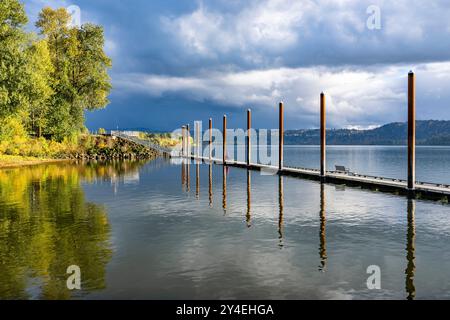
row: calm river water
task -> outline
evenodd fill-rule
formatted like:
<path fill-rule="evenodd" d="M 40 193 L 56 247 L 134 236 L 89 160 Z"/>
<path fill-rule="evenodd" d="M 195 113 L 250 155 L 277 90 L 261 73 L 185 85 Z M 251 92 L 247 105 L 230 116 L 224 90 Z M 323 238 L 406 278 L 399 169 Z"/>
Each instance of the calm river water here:
<path fill-rule="evenodd" d="M 204 165 L 179 165 L 163 158 L 149 163 L 130 162 L 74 164 L 64 163 L 0 170 L 0 299 L 248 299 L 426 299 L 431 298 L 450 299 L 450 205 L 440 202 L 412 200 L 399 196 L 287 177 L 265 176 L 243 169 Z M 344 153 L 348 156 L 335 159 L 357 171 L 372 170 L 366 173 L 388 172 L 387 177 L 403 170 L 403 165 L 394 160 L 403 157 L 401 149 L 374 147 L 338 147 L 329 155 Z M 444 148 L 434 157 L 435 151 L 418 151 L 431 163 L 420 167 L 424 180 L 440 180 L 449 182 L 448 173 L 449 149 Z M 67 266 L 80 266 L 82 291 L 67 290 Z M 287 151 L 286 162 L 302 156 L 304 162 L 293 165 L 304 166 L 315 157 L 309 146 Z M 377 265 L 381 272 L 381 290 L 367 289 L 367 267 Z M 433 176 L 431 167 L 445 169 Z"/>

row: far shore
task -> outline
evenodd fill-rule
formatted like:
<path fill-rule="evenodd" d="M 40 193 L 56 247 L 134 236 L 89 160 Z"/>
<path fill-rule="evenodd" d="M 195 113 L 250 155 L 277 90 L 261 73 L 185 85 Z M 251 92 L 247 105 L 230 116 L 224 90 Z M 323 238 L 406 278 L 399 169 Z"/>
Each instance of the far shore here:
<path fill-rule="evenodd" d="M 18 156 L 0 155 L 0 169 L 11 168 L 36 165 L 48 163 L 53 163 L 71 161 L 70 159 L 48 159 L 44 158 L 26 157 Z"/>

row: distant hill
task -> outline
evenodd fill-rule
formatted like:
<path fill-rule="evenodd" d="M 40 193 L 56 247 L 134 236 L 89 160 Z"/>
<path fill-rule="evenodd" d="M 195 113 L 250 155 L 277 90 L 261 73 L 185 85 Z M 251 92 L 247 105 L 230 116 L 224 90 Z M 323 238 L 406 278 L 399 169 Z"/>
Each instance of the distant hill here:
<path fill-rule="evenodd" d="M 407 145 L 407 123 L 394 122 L 384 125 L 375 129 L 367 130 L 345 129 L 332 129 L 327 131 L 327 144 L 332 145 Z M 450 121 L 425 120 L 427 121 L 416 121 L 416 139 L 418 145 L 441 145 L 450 146 Z M 320 141 L 320 133 L 318 129 L 301 129 L 299 130 L 289 130 L 285 132 L 285 143 L 288 145 L 319 145 Z M 157 130 L 153 130 L 146 128 L 122 128 L 119 130 L 130 131 L 139 131 L 151 133 L 164 133 L 164 131 Z"/>
<path fill-rule="evenodd" d="M 384 125 L 375 129 L 369 130 L 335 129 L 327 131 L 327 144 L 332 145 L 407 145 L 407 123 L 401 123 L 397 122 Z M 416 143 L 419 145 L 450 145 L 450 121 L 444 121 L 429 120 L 425 121 L 417 121 L 416 126 Z M 320 132 L 317 128 L 310 130 L 290 130 L 285 132 L 285 143 L 289 145 L 318 145 L 320 142 Z"/>

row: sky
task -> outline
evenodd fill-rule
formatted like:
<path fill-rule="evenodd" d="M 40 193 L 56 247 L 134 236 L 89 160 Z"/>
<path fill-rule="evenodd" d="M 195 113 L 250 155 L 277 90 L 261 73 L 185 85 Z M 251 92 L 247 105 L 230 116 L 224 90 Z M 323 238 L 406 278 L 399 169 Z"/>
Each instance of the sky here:
<path fill-rule="evenodd" d="M 176 0 L 80 0 L 76 1 L 54 0 L 23 0 L 32 28 L 39 11 L 47 5 L 54 8 L 75 5 L 80 8 L 81 23 L 95 23 L 104 26 L 106 53 L 113 58 L 113 67 L 110 71 L 113 87 L 107 108 L 86 114 L 88 128 L 143 128 L 171 131 L 199 119 L 206 124 L 210 116 L 219 128 L 223 114 L 227 114 L 230 127 L 245 127 L 247 109 L 252 108 L 254 128 L 277 128 L 277 103 L 284 101 L 286 129 L 315 128 L 319 127 L 319 97 L 322 90 L 327 96 L 327 126 L 334 128 L 369 128 L 396 121 L 407 121 L 407 74 L 411 69 L 416 74 L 417 106 L 417 119 L 450 120 L 450 1 L 446 0 L 377 0 L 249 0 L 245 1 L 229 0 L 180 1 Z"/>

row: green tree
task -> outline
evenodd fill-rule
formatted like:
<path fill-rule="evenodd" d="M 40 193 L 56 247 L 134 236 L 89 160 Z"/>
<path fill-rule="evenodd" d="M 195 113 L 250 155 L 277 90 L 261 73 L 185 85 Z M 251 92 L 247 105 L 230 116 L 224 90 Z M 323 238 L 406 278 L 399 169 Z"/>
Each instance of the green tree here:
<path fill-rule="evenodd" d="M 107 71 L 112 66 L 111 59 L 104 53 L 104 35 L 102 27 L 91 24 L 86 24 L 79 28 L 69 26 L 70 15 L 64 8 L 58 9 L 44 8 L 41 12 L 36 25 L 47 41 L 51 59 L 54 67 L 53 80 L 55 94 L 52 99 L 49 123 L 50 133 L 59 139 L 70 133 L 80 132 L 84 126 L 84 110 L 93 110 L 105 107 L 109 102 L 107 98 L 111 89 L 110 79 Z"/>
<path fill-rule="evenodd" d="M 54 71 L 48 48 L 47 41 L 41 40 L 33 43 L 27 51 L 28 55 L 30 78 L 30 84 L 28 89 L 28 93 L 30 97 L 29 110 L 28 109 L 29 118 L 28 125 L 30 130 L 34 132 L 36 136 L 40 137 L 43 129 L 47 126 L 49 113 L 50 99 L 53 96 L 54 92 L 52 88 L 52 78 L 51 76 Z"/>
<path fill-rule="evenodd" d="M 16 0 L 1 0 L 0 3 L 0 118 L 2 118 L 18 112 L 28 107 L 29 99 L 26 88 L 29 83 L 29 77 L 27 73 L 27 59 L 25 51 L 27 37 L 26 33 L 23 29 L 28 20 L 22 4 Z"/>

